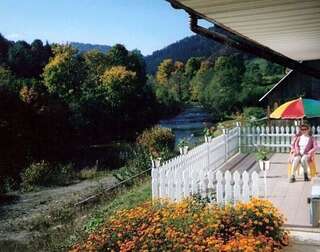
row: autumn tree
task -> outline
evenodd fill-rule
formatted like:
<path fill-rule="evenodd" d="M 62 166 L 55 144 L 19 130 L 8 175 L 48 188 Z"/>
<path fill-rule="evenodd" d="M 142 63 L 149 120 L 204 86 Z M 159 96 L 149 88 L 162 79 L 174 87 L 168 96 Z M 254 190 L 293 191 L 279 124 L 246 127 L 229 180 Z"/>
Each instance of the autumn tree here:
<path fill-rule="evenodd" d="M 171 75 L 175 70 L 174 61 L 173 63 L 172 59 L 166 59 L 158 66 L 158 70 L 156 74 L 156 79 L 158 83 L 164 85 L 168 84 L 169 79 L 171 76 Z"/>
<path fill-rule="evenodd" d="M 195 76 L 191 79 L 190 84 L 190 99 L 195 102 L 201 102 L 204 100 L 205 92 L 206 87 L 213 77 L 213 66 L 211 62 L 207 61 L 203 61 L 202 63 L 201 61 L 201 65 Z"/>
<path fill-rule="evenodd" d="M 112 108 L 116 110 L 132 96 L 134 95 L 136 89 L 137 81 L 137 77 L 135 72 L 128 70 L 123 66 L 115 66 L 107 69 L 101 77 L 101 85 L 99 89 L 103 92 L 106 97 L 106 100 L 110 103 Z"/>
<path fill-rule="evenodd" d="M 79 97 L 81 91 L 81 87 L 85 79 L 86 75 L 86 71 L 83 59 L 78 55 L 76 50 L 72 47 L 68 45 L 56 45 L 53 49 L 53 53 L 54 55 L 44 69 L 43 76 L 44 84 L 48 89 L 49 93 L 55 94 L 61 98 L 68 102 L 75 102 Z"/>
<path fill-rule="evenodd" d="M 84 62 L 85 66 L 86 64 L 87 72 L 86 80 L 85 82 L 86 88 L 90 89 L 97 87 L 101 82 L 100 78 L 105 71 L 109 65 L 109 63 L 107 55 L 97 50 L 92 50 L 83 54 Z"/>

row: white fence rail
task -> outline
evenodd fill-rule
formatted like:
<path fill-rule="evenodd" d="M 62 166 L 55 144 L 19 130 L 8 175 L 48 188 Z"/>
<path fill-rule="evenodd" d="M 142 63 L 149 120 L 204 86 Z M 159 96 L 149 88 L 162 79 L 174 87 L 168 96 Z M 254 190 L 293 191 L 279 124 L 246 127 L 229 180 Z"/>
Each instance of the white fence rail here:
<path fill-rule="evenodd" d="M 270 149 L 271 152 L 277 152 L 275 153 L 283 152 L 285 153 L 290 151 L 290 148 L 293 136 L 298 132 L 299 128 L 294 126 L 290 127 L 268 127 L 263 126 L 259 127 L 241 127 L 241 152 L 249 152 L 253 151 L 258 146 L 264 146 Z M 320 126 L 314 127 L 313 125 L 312 130 L 318 142 L 320 139 Z"/>

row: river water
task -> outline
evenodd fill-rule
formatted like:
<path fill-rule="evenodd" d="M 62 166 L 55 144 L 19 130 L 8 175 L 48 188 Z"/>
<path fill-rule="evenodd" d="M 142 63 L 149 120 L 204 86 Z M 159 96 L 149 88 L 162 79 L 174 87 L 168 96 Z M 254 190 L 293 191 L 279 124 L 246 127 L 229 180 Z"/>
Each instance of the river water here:
<path fill-rule="evenodd" d="M 200 143 L 204 141 L 203 136 L 203 130 L 206 124 L 211 121 L 208 113 L 204 111 L 204 109 L 200 106 L 197 105 L 188 107 L 182 112 L 176 116 L 170 119 L 166 120 L 160 120 L 160 126 L 163 127 L 171 128 L 176 137 L 176 143 L 178 143 L 181 139 L 185 138 L 189 141 L 191 145 Z"/>

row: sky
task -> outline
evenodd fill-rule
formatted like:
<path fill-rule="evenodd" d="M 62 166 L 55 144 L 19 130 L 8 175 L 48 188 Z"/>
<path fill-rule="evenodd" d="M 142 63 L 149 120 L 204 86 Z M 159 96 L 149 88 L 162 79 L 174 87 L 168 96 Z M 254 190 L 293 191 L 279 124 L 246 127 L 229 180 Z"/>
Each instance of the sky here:
<path fill-rule="evenodd" d="M 0 33 L 10 40 L 24 40 L 30 43 L 35 39 L 40 39 L 44 41 L 63 43 L 68 42 L 79 42 L 112 45 L 119 43 L 123 44 L 130 50 L 139 49 L 145 56 L 185 37 L 193 34 L 189 29 L 189 22 L 188 15 L 182 10 L 175 10 L 166 0 L 0 0 Z"/>

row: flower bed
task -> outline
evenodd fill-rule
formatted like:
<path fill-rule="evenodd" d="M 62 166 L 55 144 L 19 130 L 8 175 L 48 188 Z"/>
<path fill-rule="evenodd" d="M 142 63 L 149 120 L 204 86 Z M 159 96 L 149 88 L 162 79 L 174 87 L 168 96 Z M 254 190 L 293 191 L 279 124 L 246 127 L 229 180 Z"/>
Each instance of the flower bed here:
<path fill-rule="evenodd" d="M 287 245 L 288 235 L 281 227 L 284 222 L 283 216 L 279 214 L 278 210 L 268 201 L 259 199 L 253 199 L 248 203 L 238 203 L 235 207 L 231 206 L 222 207 L 212 204 L 207 204 L 193 199 L 189 199 L 178 203 L 162 202 L 153 203 L 149 202 L 143 204 L 138 207 L 128 210 L 122 210 L 107 220 L 103 228 L 98 232 L 91 234 L 84 243 L 74 245 L 71 251 L 192 251 L 244 251 L 248 252 L 259 251 L 278 251 L 285 245 Z"/>

